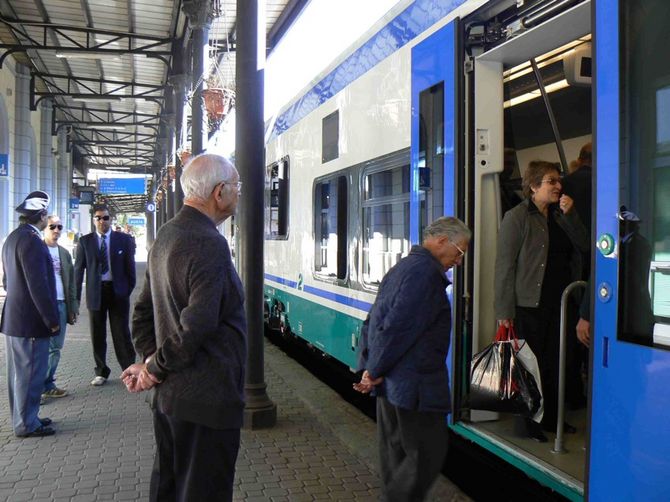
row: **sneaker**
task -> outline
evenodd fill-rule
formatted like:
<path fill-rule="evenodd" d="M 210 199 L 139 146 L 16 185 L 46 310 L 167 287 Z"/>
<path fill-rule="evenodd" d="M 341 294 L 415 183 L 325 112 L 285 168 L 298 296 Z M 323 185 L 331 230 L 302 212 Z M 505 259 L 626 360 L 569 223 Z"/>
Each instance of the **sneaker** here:
<path fill-rule="evenodd" d="M 48 390 L 42 394 L 43 399 L 44 398 L 59 398 L 64 397 L 68 395 L 68 391 L 56 387 Z"/>
<path fill-rule="evenodd" d="M 96 376 L 91 382 L 91 385 L 94 386 L 101 386 L 105 384 L 107 379 L 104 377 L 100 376 Z"/>

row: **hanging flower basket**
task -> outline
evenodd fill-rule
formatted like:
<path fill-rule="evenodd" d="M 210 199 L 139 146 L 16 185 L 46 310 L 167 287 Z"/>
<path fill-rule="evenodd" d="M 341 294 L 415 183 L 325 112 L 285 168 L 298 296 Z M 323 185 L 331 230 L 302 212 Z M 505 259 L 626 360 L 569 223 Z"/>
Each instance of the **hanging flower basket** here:
<path fill-rule="evenodd" d="M 214 88 L 203 90 L 203 95 L 206 109 L 209 117 L 211 120 L 218 121 L 222 119 L 229 111 L 232 103 L 232 93 L 226 89 Z"/>
<path fill-rule="evenodd" d="M 191 158 L 192 154 L 190 150 L 183 150 L 178 153 L 180 161 L 182 166 L 185 166 Z"/>

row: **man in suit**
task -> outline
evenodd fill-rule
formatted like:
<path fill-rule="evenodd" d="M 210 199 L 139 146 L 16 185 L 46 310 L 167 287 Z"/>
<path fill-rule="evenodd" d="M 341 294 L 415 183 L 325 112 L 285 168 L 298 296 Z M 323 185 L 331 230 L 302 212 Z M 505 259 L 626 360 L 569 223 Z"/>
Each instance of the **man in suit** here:
<path fill-rule="evenodd" d="M 90 385 L 103 386 L 110 375 L 110 369 L 106 363 L 107 342 L 106 323 L 109 315 L 112 338 L 117 359 L 123 370 L 135 362 L 135 354 L 131 340 L 129 326 L 129 315 L 130 295 L 136 284 L 135 256 L 135 243 L 131 236 L 111 230 L 111 215 L 106 205 L 95 205 L 92 210 L 96 231 L 80 238 L 77 248 L 75 267 L 75 278 L 77 290 L 77 300 L 81 302 L 82 282 L 86 273 L 86 301 L 90 316 L 90 326 L 95 364 L 95 376 Z"/>
<path fill-rule="evenodd" d="M 49 215 L 44 234 L 44 241 L 47 245 L 53 266 L 53 273 L 55 280 L 60 321 L 60 333 L 56 336 L 52 336 L 50 340 L 48 365 L 42 399 L 64 397 L 69 393 L 65 390 L 57 387 L 55 381 L 55 375 L 64 343 L 67 324 L 75 324 L 79 311 L 79 306 L 76 296 L 76 288 L 74 278 L 74 270 L 71 256 L 68 250 L 58 244 L 63 225 L 59 217 L 55 215 Z"/>
<path fill-rule="evenodd" d="M 227 240 L 217 231 L 217 226 L 234 213 L 239 199 L 239 175 L 230 162 L 217 155 L 205 154 L 194 158 L 185 168 L 180 180 L 184 193 L 184 205 L 177 215 L 162 227 L 150 251 L 146 280 L 135 307 L 133 319 L 133 342 L 145 363 L 131 365 L 121 376 L 131 393 L 154 388 L 154 427 L 157 446 L 149 498 L 155 501 L 175 500 L 232 500 L 234 474 L 244 407 L 244 381 L 246 357 L 246 327 L 242 285 L 233 265 Z"/>
<path fill-rule="evenodd" d="M 50 198 L 43 190 L 30 193 L 16 209 L 21 215 L 21 224 L 8 236 L 2 249 L 3 285 L 7 293 L 0 323 L 0 331 L 6 335 L 8 390 L 10 411 L 14 433 L 19 437 L 34 437 L 49 436 L 55 433 L 48 418 L 39 419 L 40 396 L 44 387 L 44 379 L 47 369 L 50 337 L 59 333 L 59 317 L 56 299 L 56 289 L 50 255 L 41 237 L 41 232 L 47 224 L 47 210 Z"/>

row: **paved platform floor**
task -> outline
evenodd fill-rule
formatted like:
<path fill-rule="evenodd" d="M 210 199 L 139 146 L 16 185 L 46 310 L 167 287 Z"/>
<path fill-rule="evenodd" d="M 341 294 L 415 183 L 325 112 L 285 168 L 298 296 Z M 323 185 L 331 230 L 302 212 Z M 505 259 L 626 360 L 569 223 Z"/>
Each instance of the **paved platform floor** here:
<path fill-rule="evenodd" d="M 50 400 L 42 407 L 41 416 L 53 418 L 57 434 L 53 437 L 20 439 L 13 436 L 8 413 L 4 339 L 0 347 L 0 501 L 54 501 L 147 500 L 154 450 L 152 417 L 143 395 L 130 395 L 118 378 L 120 371 L 109 340 L 108 363 L 113 373 L 105 387 L 90 386 L 94 366 L 88 330 L 88 314 L 84 308 L 77 326 L 69 326 L 57 378 L 57 385 L 70 391 L 70 396 Z M 242 443 L 236 470 L 235 501 L 379 500 L 379 480 L 376 467 L 375 424 L 274 346 L 266 344 L 265 364 L 268 393 L 278 407 L 277 425 L 271 429 L 242 432 Z M 445 478 L 441 476 L 431 492 L 430 501 L 465 501 L 470 500 Z M 138 277 L 143 277 L 144 264 L 138 264 Z"/>

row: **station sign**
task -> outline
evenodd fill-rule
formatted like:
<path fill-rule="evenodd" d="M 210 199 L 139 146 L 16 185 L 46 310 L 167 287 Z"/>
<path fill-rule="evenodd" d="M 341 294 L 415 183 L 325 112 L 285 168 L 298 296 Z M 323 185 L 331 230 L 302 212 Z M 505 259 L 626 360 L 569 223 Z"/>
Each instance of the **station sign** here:
<path fill-rule="evenodd" d="M 73 197 L 69 199 L 69 207 L 72 211 L 73 210 L 79 209 L 80 199 L 77 197 Z"/>
<path fill-rule="evenodd" d="M 146 211 L 149 212 L 154 212 L 156 208 L 155 204 L 152 202 L 148 203 L 147 203 L 146 207 Z"/>
<path fill-rule="evenodd" d="M 115 195 L 140 195 L 145 194 L 146 190 L 145 178 L 98 178 L 98 192 L 102 194 Z"/>
<path fill-rule="evenodd" d="M 146 222 L 145 218 L 137 217 L 129 217 L 128 220 L 128 224 L 134 226 L 145 226 Z"/>
<path fill-rule="evenodd" d="M 9 155 L 7 154 L 0 154 L 0 177 L 9 177 Z"/>

